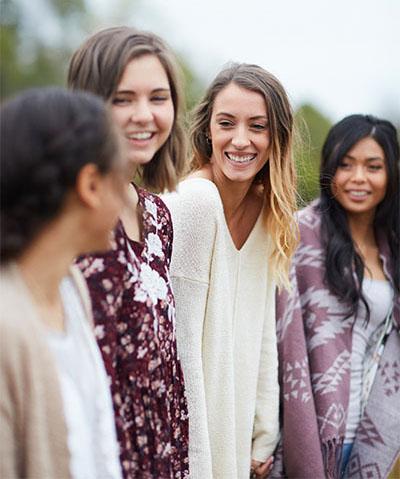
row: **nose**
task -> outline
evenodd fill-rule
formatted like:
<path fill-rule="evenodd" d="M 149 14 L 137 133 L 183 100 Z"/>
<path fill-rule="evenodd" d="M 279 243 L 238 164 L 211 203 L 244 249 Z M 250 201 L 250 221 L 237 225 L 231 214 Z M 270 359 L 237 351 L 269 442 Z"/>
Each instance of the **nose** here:
<path fill-rule="evenodd" d="M 353 173 L 352 180 L 357 183 L 361 183 L 365 181 L 365 171 L 363 166 L 362 165 L 358 165 L 354 168 Z"/>
<path fill-rule="evenodd" d="M 232 144 L 235 148 L 239 149 L 243 149 L 249 146 L 250 142 L 246 127 L 239 127 L 235 129 L 234 134 L 232 140 Z"/>
<path fill-rule="evenodd" d="M 141 99 L 143 100 L 137 102 L 134 109 L 133 110 L 131 115 L 131 119 L 133 122 L 140 123 L 147 123 L 151 121 L 152 121 L 153 117 L 151 106 L 147 100 L 145 99 Z"/>

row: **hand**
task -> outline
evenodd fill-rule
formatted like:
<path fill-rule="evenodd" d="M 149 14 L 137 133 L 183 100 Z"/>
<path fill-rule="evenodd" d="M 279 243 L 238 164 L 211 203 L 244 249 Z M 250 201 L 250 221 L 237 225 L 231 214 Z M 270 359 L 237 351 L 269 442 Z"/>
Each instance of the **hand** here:
<path fill-rule="evenodd" d="M 251 467 L 250 474 L 251 472 L 251 477 L 258 479 L 264 479 L 268 476 L 272 469 L 274 458 L 273 456 L 270 456 L 264 463 L 254 460 L 251 461 Z"/>

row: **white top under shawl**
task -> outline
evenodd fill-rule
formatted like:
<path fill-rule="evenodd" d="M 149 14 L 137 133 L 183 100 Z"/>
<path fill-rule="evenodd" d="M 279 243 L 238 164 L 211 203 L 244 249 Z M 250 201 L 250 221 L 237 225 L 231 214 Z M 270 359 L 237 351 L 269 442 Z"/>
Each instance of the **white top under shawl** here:
<path fill-rule="evenodd" d="M 61 283 L 60 290 L 63 302 L 65 315 L 65 333 L 52 331 L 47 333 L 47 341 L 50 348 L 55 357 L 56 365 L 59 374 L 65 417 L 68 433 L 68 444 L 71 455 L 70 473 L 74 479 L 121 479 L 121 473 L 112 402 L 105 370 L 103 362 L 93 334 L 86 318 L 80 298 L 71 278 L 67 277 Z"/>
<path fill-rule="evenodd" d="M 218 189 L 212 181 L 196 177 L 179 183 L 178 192 L 163 197 L 172 214 L 174 237 L 171 271 L 177 310 L 177 343 L 183 369 L 189 409 L 189 454 L 191 479 L 248 479 L 250 472 L 250 458 L 265 461 L 274 450 L 279 438 L 279 396 L 277 350 L 275 324 L 275 283 L 268 264 L 268 254 L 271 240 L 260 216 L 242 248 L 237 250 L 230 235 Z"/>
<path fill-rule="evenodd" d="M 390 283 L 384 280 L 373 280 L 368 278 L 364 278 L 363 283 L 363 294 L 370 308 L 370 318 L 368 325 L 364 325 L 366 314 L 365 306 L 361 303 L 359 308 L 360 312 L 354 325 L 352 337 L 351 372 L 349 405 L 345 437 L 345 442 L 349 443 L 353 442 L 355 437 L 357 428 L 361 419 L 361 401 L 363 374 L 363 367 L 364 361 L 369 349 L 375 344 L 378 335 L 392 304 L 393 296 L 393 292 Z"/>

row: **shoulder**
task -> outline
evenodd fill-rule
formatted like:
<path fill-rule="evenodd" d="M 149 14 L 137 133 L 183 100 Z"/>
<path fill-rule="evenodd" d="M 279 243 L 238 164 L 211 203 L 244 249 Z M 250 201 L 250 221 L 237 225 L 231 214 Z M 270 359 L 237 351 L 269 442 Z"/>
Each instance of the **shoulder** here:
<path fill-rule="evenodd" d="M 208 272 L 209 263 L 213 253 L 213 246 L 216 239 L 218 227 L 223 217 L 223 208 L 217 188 L 211 181 L 198 178 L 183 181 L 178 186 L 177 192 L 168 194 L 163 197 L 171 212 L 174 232 L 173 261 L 173 275 L 198 276 L 200 271 L 205 268 Z"/>
<path fill-rule="evenodd" d="M 223 208 L 220 196 L 217 187 L 212 181 L 202 178 L 190 178 L 179 183 L 176 192 L 167 194 L 163 196 L 164 201 L 170 209 L 172 216 L 183 214 L 188 221 L 191 216 L 195 222 L 200 221 L 201 222 L 208 221 L 213 218 L 216 219 L 223 212 Z"/>
<path fill-rule="evenodd" d="M 3 269 L 1 270 L 0 289 L 0 347 L 3 364 L 3 360 L 23 356 L 29 357 L 34 349 L 34 345 L 42 348 L 44 330 L 27 290 L 15 267 Z M 41 354 L 38 350 L 36 354 Z"/>
<path fill-rule="evenodd" d="M 172 223 L 171 219 L 171 215 L 168 207 L 160 196 L 157 195 L 141 188 L 138 188 L 138 192 L 141 204 L 144 210 L 144 214 L 151 217 L 159 223 L 162 223 L 165 227 L 170 227 Z"/>
<path fill-rule="evenodd" d="M 0 322 L 2 333 L 7 330 L 16 331 L 20 328 L 23 321 L 24 313 L 19 313 L 22 307 L 22 311 L 26 310 L 27 303 L 29 302 L 27 295 L 28 293 L 19 274 L 15 265 L 11 265 L 1 269 L 0 282 Z"/>
<path fill-rule="evenodd" d="M 300 241 L 303 243 L 320 237 L 321 215 L 319 209 L 319 204 L 318 200 L 315 200 L 307 206 L 296 213 L 296 220 L 297 218 L 300 234 Z"/>
<path fill-rule="evenodd" d="M 160 213 L 169 213 L 166 205 L 159 195 L 150 192 L 142 188 L 138 188 L 138 192 L 140 200 L 145 210 L 153 214 Z"/>

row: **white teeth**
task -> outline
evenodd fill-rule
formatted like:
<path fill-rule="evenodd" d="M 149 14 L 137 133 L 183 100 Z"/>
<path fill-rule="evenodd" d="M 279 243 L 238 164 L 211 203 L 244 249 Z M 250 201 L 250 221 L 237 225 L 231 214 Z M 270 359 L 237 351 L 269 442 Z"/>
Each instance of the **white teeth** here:
<path fill-rule="evenodd" d="M 228 158 L 232 161 L 239 163 L 245 163 L 249 162 L 254 159 L 256 155 L 252 154 L 252 155 L 239 156 L 231 154 L 227 154 Z"/>
<path fill-rule="evenodd" d="M 151 132 L 139 132 L 128 135 L 129 140 L 130 139 L 141 140 L 146 140 L 151 138 L 152 134 Z"/>
<path fill-rule="evenodd" d="M 366 191 L 360 191 L 353 190 L 349 191 L 350 194 L 354 196 L 360 196 L 358 197 L 365 196 L 368 194 Z"/>

